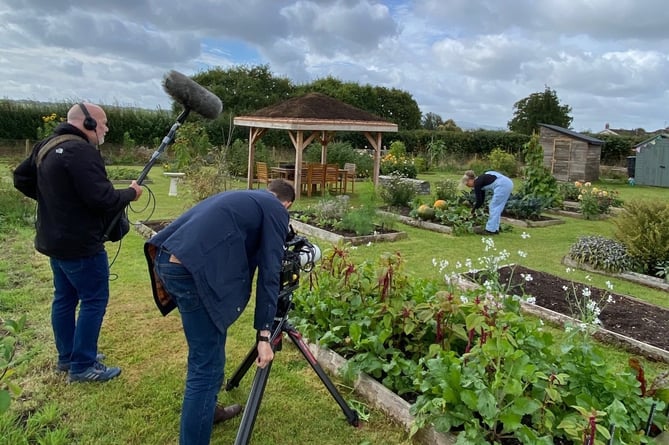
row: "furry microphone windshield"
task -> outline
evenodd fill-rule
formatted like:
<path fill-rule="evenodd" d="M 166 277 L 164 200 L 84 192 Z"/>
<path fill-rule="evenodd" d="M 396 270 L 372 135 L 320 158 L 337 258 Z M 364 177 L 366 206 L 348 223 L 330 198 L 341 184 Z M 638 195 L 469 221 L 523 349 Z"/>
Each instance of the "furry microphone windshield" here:
<path fill-rule="evenodd" d="M 221 101 L 217 96 L 188 77 L 176 71 L 172 70 L 165 76 L 163 84 L 164 90 L 177 102 L 187 109 L 195 112 L 208 119 L 215 119 L 221 113 L 223 105 Z"/>

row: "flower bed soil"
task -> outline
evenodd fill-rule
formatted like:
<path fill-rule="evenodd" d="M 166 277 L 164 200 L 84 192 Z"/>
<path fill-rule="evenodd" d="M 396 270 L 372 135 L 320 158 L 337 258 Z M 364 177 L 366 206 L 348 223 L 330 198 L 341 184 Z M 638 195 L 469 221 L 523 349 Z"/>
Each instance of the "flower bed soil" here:
<path fill-rule="evenodd" d="M 522 293 L 518 286 L 523 286 L 525 294 L 530 295 L 536 298 L 536 305 L 575 318 L 579 318 L 574 313 L 564 290 L 564 285 L 572 291 L 572 284 L 580 297 L 583 287 L 588 287 L 591 292 L 591 300 L 598 301 L 610 294 L 615 301 L 605 306 L 599 317 L 604 329 L 629 337 L 643 343 L 654 346 L 665 351 L 669 351 L 669 309 L 653 305 L 631 297 L 617 294 L 604 290 L 572 282 L 550 274 L 519 266 L 500 268 L 500 283 L 509 283 L 509 275 L 513 272 L 512 286 L 516 286 L 515 293 Z M 520 275 L 529 273 L 532 277 L 532 281 L 526 282 Z"/>

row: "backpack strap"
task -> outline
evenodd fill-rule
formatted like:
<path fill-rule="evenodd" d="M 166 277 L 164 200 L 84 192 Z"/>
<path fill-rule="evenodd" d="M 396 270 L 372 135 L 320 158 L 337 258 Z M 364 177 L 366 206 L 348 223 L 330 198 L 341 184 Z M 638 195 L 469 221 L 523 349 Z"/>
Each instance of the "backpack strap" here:
<path fill-rule="evenodd" d="M 40 148 L 37 154 L 35 162 L 38 168 L 44 158 L 48 153 L 52 149 L 61 144 L 68 141 L 80 140 L 84 141 L 84 139 L 78 136 L 71 134 L 63 134 L 55 137 L 51 139 Z"/>

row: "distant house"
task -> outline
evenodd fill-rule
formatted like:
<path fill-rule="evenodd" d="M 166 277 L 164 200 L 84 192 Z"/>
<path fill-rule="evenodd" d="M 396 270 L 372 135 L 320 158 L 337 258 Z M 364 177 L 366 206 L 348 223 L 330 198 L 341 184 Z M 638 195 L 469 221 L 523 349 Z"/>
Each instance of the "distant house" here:
<path fill-rule="evenodd" d="M 566 182 L 579 181 L 596 181 L 599 177 L 601 149 L 604 141 L 554 125 L 540 124 L 540 141 L 544 154 L 544 164 L 557 180 Z"/>
<path fill-rule="evenodd" d="M 605 129 L 597 133 L 599 135 L 606 135 L 619 136 L 619 134 L 615 131 L 611 129 L 609 123 L 606 123 L 605 125 Z"/>
<path fill-rule="evenodd" d="M 654 136 L 633 147 L 636 152 L 635 171 L 634 179 L 637 184 L 664 187 L 669 187 L 669 134 L 665 133 Z"/>

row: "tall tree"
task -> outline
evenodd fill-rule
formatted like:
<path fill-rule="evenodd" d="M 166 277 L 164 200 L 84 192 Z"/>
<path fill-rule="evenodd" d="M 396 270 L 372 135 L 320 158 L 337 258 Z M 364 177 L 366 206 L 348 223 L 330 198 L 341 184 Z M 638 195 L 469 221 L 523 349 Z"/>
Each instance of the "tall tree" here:
<path fill-rule="evenodd" d="M 508 122 L 508 128 L 512 131 L 523 134 L 531 135 L 533 133 L 538 131 L 540 123 L 556 125 L 568 129 L 573 119 L 569 114 L 571 111 L 571 107 L 567 105 L 561 105 L 555 91 L 546 85 L 544 92 L 534 93 L 514 104 L 514 116 L 512 120 Z"/>
<path fill-rule="evenodd" d="M 443 125 L 443 119 L 437 114 L 432 112 L 428 112 L 422 119 L 422 127 L 427 130 L 437 130 L 439 126 Z"/>
<path fill-rule="evenodd" d="M 352 82 L 344 82 L 333 77 L 329 76 L 298 87 L 298 94 L 303 94 L 309 92 L 319 92 L 366 111 L 396 124 L 403 130 L 420 129 L 421 121 L 421 112 L 415 99 L 408 93 L 398 89 L 372 86 L 368 84 L 362 85 Z"/>
<path fill-rule="evenodd" d="M 226 69 L 216 68 L 196 74 L 193 79 L 200 84 L 208 88 L 222 100 L 225 112 L 230 112 L 236 115 L 245 114 L 272 105 L 290 98 L 294 93 L 294 87 L 290 79 L 274 76 L 268 65 L 252 66 L 238 66 Z"/>

